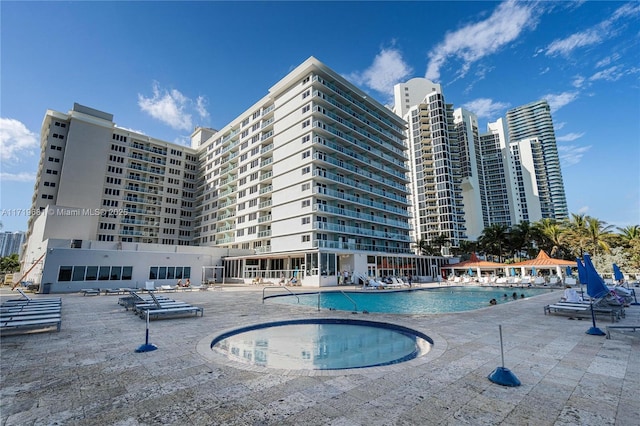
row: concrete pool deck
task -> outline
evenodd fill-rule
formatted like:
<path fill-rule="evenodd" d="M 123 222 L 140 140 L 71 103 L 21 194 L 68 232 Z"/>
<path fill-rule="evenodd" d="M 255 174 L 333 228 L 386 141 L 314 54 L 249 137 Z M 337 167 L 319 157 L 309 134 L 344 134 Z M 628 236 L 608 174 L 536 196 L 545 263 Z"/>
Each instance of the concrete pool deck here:
<path fill-rule="evenodd" d="M 566 316 L 544 315 L 543 306 L 559 299 L 558 291 L 465 313 L 421 315 L 367 314 L 311 309 L 299 306 L 262 302 L 262 287 L 250 286 L 236 287 L 226 286 L 218 290 L 171 293 L 167 296 L 203 307 L 205 316 L 151 321 L 149 342 L 159 346 L 157 351 L 141 353 L 134 352 L 145 340 L 145 322 L 118 304 L 119 295 L 84 296 L 80 294 L 54 295 L 62 297 L 62 331 L 13 336 L 3 335 L 0 341 L 0 425 L 49 424 L 72 425 L 426 425 L 637 425 L 640 414 L 640 331 L 613 331 L 611 340 L 585 333 L 592 321 L 568 321 Z M 305 371 L 271 370 L 241 366 L 208 351 L 208 342 L 222 331 L 255 323 L 294 318 L 354 318 L 396 323 L 419 330 L 434 339 L 434 349 L 423 358 L 396 365 L 344 371 Z M 486 378 L 501 362 L 498 324 L 503 328 L 505 364 L 523 384 L 518 387 L 505 387 L 493 383 Z M 630 306 L 620 324 L 640 324 L 640 306 Z M 0 291 L 2 301 L 19 296 L 5 286 Z M 598 320 L 597 326 L 605 332 L 608 321 Z"/>

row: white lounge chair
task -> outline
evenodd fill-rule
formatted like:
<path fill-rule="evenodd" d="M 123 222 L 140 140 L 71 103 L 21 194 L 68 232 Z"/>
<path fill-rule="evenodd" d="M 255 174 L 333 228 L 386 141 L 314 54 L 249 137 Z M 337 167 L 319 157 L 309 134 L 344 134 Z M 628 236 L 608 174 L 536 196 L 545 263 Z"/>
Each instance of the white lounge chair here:
<path fill-rule="evenodd" d="M 375 280 L 376 279 L 369 279 L 367 285 L 362 288 L 369 289 L 383 289 L 385 288 L 385 284 Z"/>
<path fill-rule="evenodd" d="M 183 316 L 187 314 L 190 314 L 203 316 L 203 308 L 186 304 L 181 305 L 177 304 L 165 303 L 160 302 L 153 293 L 149 293 L 154 302 L 154 306 L 145 309 L 138 312 L 141 319 L 150 318 L 165 318 L 179 316 Z"/>
<path fill-rule="evenodd" d="M 31 298 L 18 289 L 23 298 L 5 301 L 0 308 L 0 329 L 2 333 L 17 334 L 21 334 L 36 331 L 47 331 L 54 327 L 59 331 L 61 326 L 61 298 Z"/>

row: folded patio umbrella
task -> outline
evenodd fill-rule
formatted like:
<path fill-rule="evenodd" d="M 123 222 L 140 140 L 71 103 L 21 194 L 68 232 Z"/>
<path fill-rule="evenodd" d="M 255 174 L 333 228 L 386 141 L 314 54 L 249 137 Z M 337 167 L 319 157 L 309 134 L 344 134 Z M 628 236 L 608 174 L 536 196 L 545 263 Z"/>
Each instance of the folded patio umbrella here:
<path fill-rule="evenodd" d="M 614 277 L 616 281 L 622 281 L 624 280 L 624 276 L 616 263 L 613 263 L 613 267 Z"/>
<path fill-rule="evenodd" d="M 601 276 L 597 272 L 588 254 L 583 254 L 585 270 L 587 275 L 587 294 L 593 298 L 600 298 L 604 296 L 609 293 L 609 290 Z"/>

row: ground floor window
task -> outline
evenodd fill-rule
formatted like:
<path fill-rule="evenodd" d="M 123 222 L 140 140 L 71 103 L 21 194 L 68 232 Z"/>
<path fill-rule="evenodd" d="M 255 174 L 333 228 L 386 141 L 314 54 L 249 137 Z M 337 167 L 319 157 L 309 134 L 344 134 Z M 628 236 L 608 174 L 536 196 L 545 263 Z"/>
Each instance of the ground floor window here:
<path fill-rule="evenodd" d="M 60 266 L 58 276 L 58 282 L 69 281 L 91 281 L 100 280 L 104 281 L 109 280 L 132 280 L 132 266 L 85 266 L 75 265 L 73 266 Z"/>
<path fill-rule="evenodd" d="M 327 275 L 332 276 L 336 274 L 336 257 L 335 253 L 320 253 L 320 267 L 321 275 Z"/>
<path fill-rule="evenodd" d="M 149 280 L 162 279 L 176 279 L 191 278 L 191 267 L 155 266 L 151 266 L 149 272 Z"/>

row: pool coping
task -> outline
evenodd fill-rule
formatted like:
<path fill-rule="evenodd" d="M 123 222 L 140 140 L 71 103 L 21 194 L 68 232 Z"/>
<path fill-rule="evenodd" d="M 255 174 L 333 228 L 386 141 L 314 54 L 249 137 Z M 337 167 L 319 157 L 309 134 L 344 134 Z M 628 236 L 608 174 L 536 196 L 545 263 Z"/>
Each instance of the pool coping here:
<path fill-rule="evenodd" d="M 431 342 L 431 349 L 425 354 L 405 361 L 379 366 L 324 370 L 302 369 L 281 369 L 247 364 L 235 361 L 212 349 L 211 345 L 214 340 L 242 329 L 259 328 L 262 324 L 295 323 L 302 321 L 290 318 L 272 319 L 266 322 L 257 322 L 243 324 L 214 333 L 210 334 L 198 341 L 196 345 L 196 352 L 206 360 L 226 365 L 230 367 L 253 372 L 279 374 L 289 376 L 334 376 L 359 374 L 364 375 L 375 375 L 384 374 L 395 370 L 399 371 L 409 367 L 418 367 L 438 358 L 446 351 L 448 345 L 445 339 L 435 332 L 423 330 L 410 324 L 404 324 L 398 321 L 378 320 L 355 320 L 349 317 L 336 315 L 332 315 L 316 319 L 333 321 L 378 323 L 390 329 L 406 329 L 418 333 L 418 337 L 426 336 Z"/>

